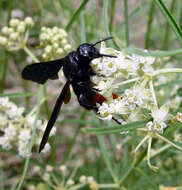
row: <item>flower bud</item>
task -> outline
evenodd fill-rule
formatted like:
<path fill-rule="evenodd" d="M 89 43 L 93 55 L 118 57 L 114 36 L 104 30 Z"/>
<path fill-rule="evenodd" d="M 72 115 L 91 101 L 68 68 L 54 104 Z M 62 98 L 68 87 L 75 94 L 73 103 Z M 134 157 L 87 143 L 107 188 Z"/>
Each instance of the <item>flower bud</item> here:
<path fill-rule="evenodd" d="M 10 32 L 8 27 L 6 26 L 5 25 L 2 29 L 2 33 L 5 35 L 9 35 L 9 31 Z"/>
<path fill-rule="evenodd" d="M 4 46 L 6 46 L 8 42 L 7 38 L 6 38 L 2 36 L 0 36 L 0 44 Z"/>
<path fill-rule="evenodd" d="M 58 48 L 56 52 L 57 55 L 62 55 L 63 53 L 63 49 L 62 48 Z"/>
<path fill-rule="evenodd" d="M 62 46 L 67 45 L 67 40 L 65 38 L 61 40 L 61 44 Z"/>
<path fill-rule="evenodd" d="M 19 19 L 11 19 L 9 22 L 9 24 L 12 28 L 13 26 L 13 28 L 18 26 L 20 22 Z"/>
<path fill-rule="evenodd" d="M 69 44 L 68 44 L 64 46 L 64 50 L 67 51 L 69 51 L 71 49 L 71 45 Z"/>
<path fill-rule="evenodd" d="M 20 24 L 17 28 L 17 32 L 22 33 L 24 33 L 25 29 L 25 26 L 21 24 L 21 26 Z"/>
<path fill-rule="evenodd" d="M 46 171 L 49 172 L 50 172 L 54 169 L 53 168 L 51 165 L 47 165 L 46 167 Z"/>
<path fill-rule="evenodd" d="M 20 35 L 16 32 L 14 32 L 10 34 L 10 39 L 13 40 L 17 40 L 17 39 L 19 36 Z"/>
<path fill-rule="evenodd" d="M 67 169 L 66 165 L 61 165 L 59 168 L 63 176 L 66 176 Z"/>
<path fill-rule="evenodd" d="M 54 43 L 53 46 L 54 49 L 58 49 L 59 48 L 59 44 L 58 43 Z"/>
<path fill-rule="evenodd" d="M 45 48 L 45 53 L 49 54 L 50 52 L 51 54 L 52 46 L 48 45 L 47 45 Z"/>
<path fill-rule="evenodd" d="M 86 176 L 82 175 L 79 180 L 81 184 L 82 182 L 83 184 L 86 183 L 87 179 Z"/>
<path fill-rule="evenodd" d="M 72 186 L 70 185 L 74 185 L 75 182 L 71 179 L 70 178 L 67 182 L 67 185 Z"/>
<path fill-rule="evenodd" d="M 25 24 L 31 27 L 34 25 L 33 19 L 30 17 L 26 17 L 24 21 L 25 21 Z"/>

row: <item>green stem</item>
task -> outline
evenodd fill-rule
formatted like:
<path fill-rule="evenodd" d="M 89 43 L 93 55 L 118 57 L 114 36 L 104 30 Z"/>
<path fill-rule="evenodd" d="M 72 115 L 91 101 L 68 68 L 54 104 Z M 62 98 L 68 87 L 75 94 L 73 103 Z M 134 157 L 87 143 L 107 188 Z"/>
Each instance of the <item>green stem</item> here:
<path fill-rule="evenodd" d="M 149 18 L 148 16 L 147 31 L 145 37 L 145 49 L 148 49 L 149 47 L 150 38 L 152 26 L 153 17 L 155 10 L 155 4 L 153 0 L 152 0 L 150 5 Z"/>
<path fill-rule="evenodd" d="M 36 58 L 36 57 L 29 49 L 27 46 L 24 46 L 24 51 L 34 60 L 32 61 L 38 62 L 40 61 Z"/>
<path fill-rule="evenodd" d="M 4 59 L 1 66 L 1 74 L 2 78 L 1 76 L 1 80 L 0 84 L 1 82 L 0 87 L 0 93 L 3 93 L 5 86 L 5 82 L 7 70 L 8 60 L 8 54 L 10 54 L 6 51 L 5 50 Z"/>
<path fill-rule="evenodd" d="M 115 5 L 116 1 L 115 0 L 111 0 L 111 7 L 110 18 L 109 29 L 111 32 L 112 34 L 113 28 L 114 19 L 115 11 Z"/>
<path fill-rule="evenodd" d="M 1 167 L 0 168 L 0 186 L 2 190 L 4 190 L 4 180 L 5 180 L 3 176 L 3 171 Z"/>
<path fill-rule="evenodd" d="M 128 7 L 127 0 L 124 0 L 124 10 L 125 24 L 125 36 L 126 46 L 129 46 L 130 45 L 129 34 L 129 26 L 128 11 Z"/>
<path fill-rule="evenodd" d="M 137 160 L 135 157 L 134 160 L 132 164 L 125 173 L 125 175 L 121 178 L 119 182 L 119 186 L 121 187 L 125 181 L 130 175 L 135 168 L 142 162 L 145 157 L 145 156 L 147 153 L 147 148 L 145 148 L 145 150 L 141 153 Z"/>
<path fill-rule="evenodd" d="M 182 30 L 182 21 L 181 23 L 182 19 L 182 3 L 180 3 L 181 5 L 180 11 L 179 24 L 180 29 Z"/>
<path fill-rule="evenodd" d="M 99 184 L 99 189 L 102 188 L 114 188 L 118 189 L 118 186 L 115 184 Z"/>
<path fill-rule="evenodd" d="M 165 5 L 162 1 L 163 0 L 155 0 L 156 3 L 160 9 L 166 19 L 169 23 L 169 24 L 172 28 L 175 33 L 177 38 L 180 43 L 181 46 L 182 43 L 182 32 L 180 28 L 177 24 L 174 18 L 170 13 Z"/>
<path fill-rule="evenodd" d="M 7 70 L 8 56 L 9 55 L 8 51 L 5 51 L 4 58 L 1 68 L 1 76 L 0 89 L 0 93 L 3 93 L 5 86 L 5 82 Z M 7 20 L 8 24 L 11 18 L 11 13 L 13 6 L 13 1 L 9 0 L 8 3 L 8 18 Z"/>
<path fill-rule="evenodd" d="M 38 118 L 40 109 L 41 101 L 43 90 L 43 86 L 40 86 L 38 97 L 37 104 L 37 108 L 36 112 L 35 119 L 32 129 L 32 134 L 30 142 L 28 149 L 28 154 L 30 155 L 31 153 L 32 147 L 35 141 L 36 133 L 36 125 Z M 25 161 L 24 167 L 21 179 L 20 180 L 20 181 L 16 190 L 20 190 L 23 185 L 24 180 L 27 172 L 30 160 L 30 156 L 28 156 Z"/>
<path fill-rule="evenodd" d="M 103 0 L 103 15 L 104 27 L 106 35 L 106 36 L 110 36 L 109 27 L 108 17 L 108 13 L 109 1 L 107 0 Z"/>
<path fill-rule="evenodd" d="M 182 48 L 176 49 L 175 50 L 161 51 L 160 50 L 152 51 L 145 52 L 142 50 L 141 49 L 128 47 L 128 48 L 123 49 L 124 51 L 124 52 L 132 54 L 132 53 L 134 54 L 138 54 L 143 56 L 147 56 L 162 57 L 170 56 L 181 55 L 182 53 Z"/>
<path fill-rule="evenodd" d="M 77 17 L 81 12 L 84 8 L 88 2 L 90 0 L 83 0 L 81 4 L 77 10 L 76 10 L 74 14 L 73 12 L 73 15 L 68 23 L 65 28 L 66 32 L 67 30 L 68 32 L 71 27 L 73 23 L 76 19 Z"/>
<path fill-rule="evenodd" d="M 167 69 L 162 69 L 154 71 L 153 77 L 154 76 L 162 74 L 175 73 L 182 73 L 182 69 L 180 68 L 165 68 Z"/>
<path fill-rule="evenodd" d="M 168 22 L 167 21 L 165 28 L 164 38 L 163 42 L 162 49 L 166 49 L 168 46 L 169 41 L 170 37 L 170 26 Z M 174 13 L 175 9 L 174 9 L 176 4 L 176 0 L 175 0 L 171 1 L 170 11 L 172 15 Z"/>
<path fill-rule="evenodd" d="M 72 149 L 74 144 L 75 144 L 76 138 L 80 130 L 80 129 L 83 125 L 84 124 L 78 123 L 73 136 L 69 145 L 67 149 L 67 152 L 66 152 L 63 160 L 61 164 L 63 164 L 68 160 Z M 79 120 L 84 120 L 84 119 L 86 116 L 86 111 L 83 111 L 81 115 Z"/>
<path fill-rule="evenodd" d="M 98 141 L 101 153 L 106 165 L 107 165 L 107 167 L 115 183 L 118 184 L 118 180 L 116 175 L 113 169 L 112 164 L 110 159 L 106 148 L 104 142 L 104 138 L 101 136 L 97 136 Z"/>

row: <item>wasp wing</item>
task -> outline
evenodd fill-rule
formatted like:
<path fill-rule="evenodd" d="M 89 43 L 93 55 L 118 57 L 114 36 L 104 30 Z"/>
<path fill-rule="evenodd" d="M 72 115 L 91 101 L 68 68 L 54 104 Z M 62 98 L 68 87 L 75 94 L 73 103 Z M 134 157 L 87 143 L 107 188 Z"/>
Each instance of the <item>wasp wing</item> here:
<path fill-rule="evenodd" d="M 67 88 L 65 96 L 63 102 L 65 103 L 63 104 L 68 104 L 71 98 L 71 95 L 70 88 Z"/>
<path fill-rule="evenodd" d="M 52 113 L 47 125 L 42 139 L 41 142 L 39 149 L 39 152 L 41 152 L 48 140 L 49 136 L 49 135 L 54 124 L 57 118 L 61 107 L 69 90 L 69 89 L 71 82 L 72 81 L 68 80 L 62 90 L 57 100 Z"/>
<path fill-rule="evenodd" d="M 32 64 L 25 67 L 22 72 L 22 78 L 27 80 L 31 80 L 40 84 L 44 84 L 48 79 L 54 79 L 58 78 L 58 75 L 57 75 L 62 66 L 63 66 L 64 62 L 64 58 L 60 59 L 47 62 L 43 62 L 37 63 Z"/>

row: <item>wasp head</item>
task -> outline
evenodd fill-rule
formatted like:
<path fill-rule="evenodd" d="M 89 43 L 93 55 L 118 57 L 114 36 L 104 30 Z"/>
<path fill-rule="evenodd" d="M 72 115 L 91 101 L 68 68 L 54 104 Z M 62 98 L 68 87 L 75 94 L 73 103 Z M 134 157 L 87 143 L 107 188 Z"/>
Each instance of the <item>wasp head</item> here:
<path fill-rule="evenodd" d="M 91 45 L 93 44 L 83 43 L 85 44 L 81 44 L 78 48 L 77 50 L 78 56 L 78 58 L 82 60 L 89 61 L 93 60 L 93 59 L 101 57 L 98 49 L 93 46 Z"/>
<path fill-rule="evenodd" d="M 116 58 L 116 56 L 111 55 L 101 54 L 98 49 L 94 47 L 97 44 L 107 40 L 112 39 L 112 37 L 108 37 L 96 42 L 97 43 L 91 44 L 85 43 L 80 45 L 77 49 L 78 57 L 80 59 L 84 61 L 92 61 L 93 59 L 103 57 L 103 56 L 108 57 L 112 57 Z"/>

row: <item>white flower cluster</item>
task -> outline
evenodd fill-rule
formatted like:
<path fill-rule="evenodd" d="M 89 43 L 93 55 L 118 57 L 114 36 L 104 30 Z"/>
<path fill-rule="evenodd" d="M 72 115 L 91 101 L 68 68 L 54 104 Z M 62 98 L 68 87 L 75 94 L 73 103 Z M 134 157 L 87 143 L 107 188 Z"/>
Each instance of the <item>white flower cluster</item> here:
<path fill-rule="evenodd" d="M 97 59 L 92 60 L 92 64 L 96 71 L 97 71 L 104 76 L 114 78 L 119 78 L 124 77 L 122 78 L 127 78 L 130 76 L 141 76 L 145 74 L 146 75 L 152 75 L 153 71 L 152 64 L 155 62 L 155 58 L 150 56 L 146 57 L 141 56 L 133 54 L 132 55 L 128 55 L 121 51 L 116 50 L 112 48 L 108 48 L 106 47 L 104 42 L 102 42 L 100 52 L 104 54 L 109 54 L 117 56 L 117 58 L 112 59 L 114 58 L 105 57 Z"/>
<path fill-rule="evenodd" d="M 26 158 L 24 157 L 30 156 L 29 153 L 29 146 L 32 133 L 32 129 L 35 118 L 35 114 L 31 113 L 25 116 L 23 116 L 24 108 L 18 107 L 6 97 L 2 97 L 1 99 L 0 97 L 0 129 L 3 133 L 3 134 L 0 138 L 0 145 L 3 149 L 8 150 L 12 149 L 13 148 L 17 148 L 20 156 Z M 38 135 L 36 137 L 34 144 L 39 146 L 42 136 L 46 126 L 47 122 L 43 122 L 39 119 L 36 126 Z M 48 152 L 50 148 L 50 144 L 46 144 L 45 148 L 42 152 Z M 51 135 L 55 134 L 56 129 L 54 126 L 52 132 L 51 130 Z"/>
<path fill-rule="evenodd" d="M 148 83 L 149 83 L 150 76 L 153 70 L 152 65 L 155 60 L 153 57 L 144 57 L 136 55 L 127 55 L 120 51 L 115 50 L 111 48 L 106 48 L 103 42 L 100 49 L 101 53 L 115 55 L 118 57 L 114 58 L 105 57 L 93 60 L 92 64 L 95 69 L 100 75 L 105 77 L 94 76 L 92 79 L 95 84 L 97 84 L 95 88 L 97 88 L 104 97 L 108 100 L 101 105 L 100 104 L 98 112 L 103 120 L 111 120 L 113 115 L 124 115 L 129 114 L 139 108 L 148 108 L 150 102 L 152 102 L 152 98 Z M 122 95 L 114 98 L 113 95 L 119 86 L 134 82 L 135 82 L 133 86 L 129 89 L 125 89 Z"/>
<path fill-rule="evenodd" d="M 25 45 L 27 41 L 29 33 L 30 27 L 31 29 L 34 25 L 34 23 L 31 17 L 26 17 L 23 21 L 14 18 L 9 21 L 9 26 L 4 26 L 1 30 L 2 35 L 0 37 L 0 45 L 4 46 L 7 50 L 12 51 L 16 51 L 20 49 L 24 48 Z"/>
<path fill-rule="evenodd" d="M 121 51 L 118 51 L 112 48 L 106 48 L 104 43 L 102 42 L 100 52 L 104 54 L 109 54 L 117 56 L 117 58 L 105 57 L 93 60 L 92 64 L 94 68 L 99 75 L 92 78 L 93 81 L 96 85 L 96 87 L 103 96 L 108 100 L 99 106 L 98 112 L 103 120 L 111 120 L 113 116 L 118 115 L 128 115 L 128 119 L 131 119 L 130 115 L 134 112 L 138 112 L 142 109 L 146 109 L 151 110 L 151 105 L 154 101 L 152 95 L 151 89 L 149 84 L 151 80 L 154 70 L 152 65 L 155 61 L 155 58 L 150 56 L 146 57 L 141 56 L 133 54 L 129 55 Z M 130 83 L 134 83 L 130 88 L 124 89 L 122 94 L 115 97 L 113 96 L 118 88 L 123 85 L 128 84 L 132 84 Z"/>
<path fill-rule="evenodd" d="M 84 175 L 80 176 L 79 181 L 78 180 L 74 180 L 74 178 L 76 175 L 76 170 L 72 170 L 74 171 L 71 173 L 66 165 L 61 165 L 60 167 L 56 168 L 52 167 L 54 166 L 47 165 L 44 171 L 38 166 L 34 167 L 33 172 L 35 175 L 39 175 L 46 183 L 44 183 L 50 186 L 55 188 L 54 189 L 76 190 L 82 188 L 83 188 L 88 185 L 90 190 L 98 190 L 99 184 L 95 181 L 93 176 L 86 176 Z M 35 189 L 37 188 L 33 185 L 32 185 L 27 188 L 29 189 Z M 54 173 L 55 169 L 59 169 L 59 173 L 58 171 L 56 176 Z M 46 189 L 46 185 L 44 188 Z M 59 176 L 60 174 L 61 176 L 61 177 Z M 63 180 L 60 180 L 61 179 Z"/>
<path fill-rule="evenodd" d="M 55 58 L 55 56 L 61 56 L 67 52 L 70 51 L 71 47 L 67 40 L 67 34 L 65 30 L 61 28 L 56 27 L 50 28 L 46 27 L 42 27 L 41 29 L 40 38 L 40 44 L 44 49 L 43 58 L 49 60 L 47 59 Z"/>
<path fill-rule="evenodd" d="M 155 80 L 153 78 L 160 74 L 166 73 L 177 72 L 182 72 L 182 69 L 178 68 L 167 68 L 155 70 L 154 68 L 159 68 L 158 62 L 155 58 L 150 56 L 146 57 L 132 54 L 133 55 L 129 55 L 122 51 L 118 51 L 112 48 L 106 48 L 104 43 L 102 42 L 100 52 L 104 54 L 114 55 L 118 58 L 102 57 L 91 62 L 98 75 L 92 78 L 93 83 L 96 84 L 95 88 L 97 88 L 102 95 L 106 98 L 106 101 L 101 104 L 103 105 L 98 105 L 98 110 L 99 118 L 105 120 L 109 120 L 113 119 L 118 123 L 124 124 L 133 122 L 143 120 L 152 116 L 151 120 L 141 130 L 146 132 L 146 135 L 140 143 L 136 146 L 135 153 L 145 141 L 148 140 L 148 147 L 147 160 L 149 167 L 155 170 L 157 167 L 152 166 L 150 162 L 150 154 L 153 135 L 164 141 L 181 150 L 182 148 L 173 143 L 161 135 L 164 131 L 167 126 L 168 121 L 174 122 L 175 121 L 182 122 L 182 114 L 178 113 L 174 119 L 170 120 L 171 115 L 169 113 L 169 109 L 173 110 L 178 109 L 181 101 L 181 97 L 176 97 L 172 90 L 170 96 L 174 98 L 172 98 L 167 100 L 166 103 L 159 108 L 157 99 L 161 97 L 165 92 L 161 91 L 156 91 L 153 85 L 165 84 L 167 80 L 165 77 Z M 153 65 L 155 61 L 156 65 Z"/>

